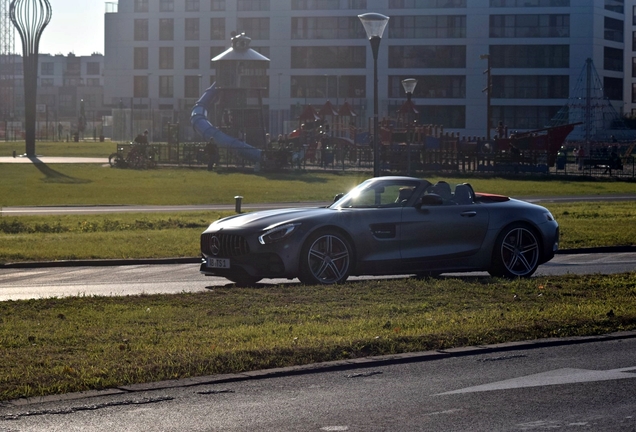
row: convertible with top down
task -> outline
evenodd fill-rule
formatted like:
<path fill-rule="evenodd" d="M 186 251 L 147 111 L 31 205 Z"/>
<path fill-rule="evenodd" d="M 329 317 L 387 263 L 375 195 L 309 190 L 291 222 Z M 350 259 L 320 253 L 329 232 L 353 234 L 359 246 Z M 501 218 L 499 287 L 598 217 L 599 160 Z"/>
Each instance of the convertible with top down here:
<path fill-rule="evenodd" d="M 442 181 L 432 183 L 423 179 L 393 176 L 373 178 L 365 181 L 347 193 L 338 195 L 328 207 L 279 209 L 239 214 L 215 221 L 201 235 L 202 261 L 200 271 L 206 275 L 224 277 L 240 285 L 252 285 L 264 278 L 298 278 L 304 284 L 333 284 L 345 282 L 350 275 L 401 275 L 434 276 L 448 272 L 488 271 L 492 276 L 511 278 L 530 277 L 540 265 L 552 259 L 558 248 L 559 228 L 554 216 L 544 207 L 501 195 L 475 192 L 469 183 L 453 185 Z"/>

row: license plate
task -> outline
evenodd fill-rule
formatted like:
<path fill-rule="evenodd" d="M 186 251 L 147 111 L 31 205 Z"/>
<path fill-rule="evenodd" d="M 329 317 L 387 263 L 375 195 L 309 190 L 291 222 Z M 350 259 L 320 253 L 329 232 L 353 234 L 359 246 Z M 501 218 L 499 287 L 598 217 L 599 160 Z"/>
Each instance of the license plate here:
<path fill-rule="evenodd" d="M 208 257 L 207 267 L 211 268 L 224 269 L 229 269 L 230 267 L 230 259 L 220 258 L 212 258 Z"/>

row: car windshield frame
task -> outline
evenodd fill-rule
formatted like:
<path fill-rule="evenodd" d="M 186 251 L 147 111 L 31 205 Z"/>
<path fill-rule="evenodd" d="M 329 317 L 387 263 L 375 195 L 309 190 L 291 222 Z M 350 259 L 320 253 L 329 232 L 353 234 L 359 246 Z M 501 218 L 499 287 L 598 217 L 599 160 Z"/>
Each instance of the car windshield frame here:
<path fill-rule="evenodd" d="M 375 178 L 364 181 L 328 207 L 332 209 L 383 208 L 396 208 L 403 207 L 406 202 L 413 196 L 413 193 L 421 189 L 425 189 L 429 187 L 431 183 L 425 180 L 410 178 L 383 178 L 381 179 Z"/>

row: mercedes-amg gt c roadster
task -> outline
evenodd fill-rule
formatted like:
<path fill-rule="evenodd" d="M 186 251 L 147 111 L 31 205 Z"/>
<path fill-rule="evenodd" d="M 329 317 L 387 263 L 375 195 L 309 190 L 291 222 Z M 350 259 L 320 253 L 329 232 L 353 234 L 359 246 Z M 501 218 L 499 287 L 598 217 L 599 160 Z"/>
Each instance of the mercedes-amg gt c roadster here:
<path fill-rule="evenodd" d="M 468 183 L 454 185 L 441 181 L 434 184 L 423 179 L 393 176 L 373 178 L 365 181 L 346 194 L 337 195 L 333 203 L 328 207 L 283 209 L 240 214 L 221 219 L 211 224 L 201 235 L 202 273 L 224 277 L 240 285 L 251 285 L 264 278 L 298 278 L 305 284 L 341 284 L 351 275 L 401 275 L 434 276 L 447 272 L 487 271 L 493 276 L 510 278 L 530 277 L 539 265 L 553 258 L 559 242 L 559 227 L 552 214 L 544 207 L 496 194 L 476 193 Z"/>

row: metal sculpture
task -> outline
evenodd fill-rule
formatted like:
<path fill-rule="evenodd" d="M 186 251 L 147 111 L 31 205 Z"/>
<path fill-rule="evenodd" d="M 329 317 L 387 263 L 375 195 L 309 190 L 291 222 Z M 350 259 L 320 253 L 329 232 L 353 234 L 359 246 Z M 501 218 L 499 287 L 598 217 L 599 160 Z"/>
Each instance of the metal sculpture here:
<path fill-rule="evenodd" d="M 26 156 L 35 158 L 36 114 L 37 83 L 39 42 L 44 29 L 49 24 L 53 10 L 48 0 L 11 0 L 9 13 L 11 21 L 17 29 L 22 41 L 23 51 L 23 65 L 25 108 L 25 128 Z"/>

